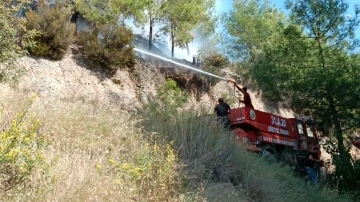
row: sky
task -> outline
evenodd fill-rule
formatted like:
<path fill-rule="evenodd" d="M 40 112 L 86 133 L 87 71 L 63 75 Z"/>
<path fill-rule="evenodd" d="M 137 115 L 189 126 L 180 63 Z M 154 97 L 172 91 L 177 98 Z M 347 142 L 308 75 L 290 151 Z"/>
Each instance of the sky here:
<path fill-rule="evenodd" d="M 225 12 L 229 11 L 232 7 L 233 0 L 216 0 L 216 10 L 221 13 L 221 12 Z M 288 13 L 285 7 L 285 0 L 270 0 L 271 3 L 277 8 L 281 10 L 285 11 L 285 13 Z M 346 1 L 349 5 L 349 15 L 354 15 L 354 5 L 356 4 L 360 5 L 360 1 L 358 0 L 346 0 Z M 360 38 L 360 29 L 359 27 L 356 31 L 356 37 L 359 38 Z"/>

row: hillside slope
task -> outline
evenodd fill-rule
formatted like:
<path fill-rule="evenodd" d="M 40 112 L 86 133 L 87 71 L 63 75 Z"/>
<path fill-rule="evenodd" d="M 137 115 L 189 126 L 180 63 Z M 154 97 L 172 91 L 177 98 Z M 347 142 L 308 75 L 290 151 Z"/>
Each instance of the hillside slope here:
<path fill-rule="evenodd" d="M 146 57 L 137 59 L 135 67 L 131 69 L 118 70 L 115 76 L 111 76 L 107 75 L 96 67 L 89 68 L 81 59 L 77 54 L 70 53 L 60 61 L 52 61 L 44 59 L 36 59 L 29 57 L 22 58 L 19 62 L 26 70 L 25 74 L 20 78 L 18 90 L 27 94 L 37 94 L 42 100 L 56 100 L 68 102 L 75 102 L 79 101 L 96 105 L 104 105 L 113 106 L 122 110 L 132 111 L 151 100 L 156 99 L 157 93 L 157 89 L 169 78 L 175 79 L 181 88 L 190 92 L 192 96 L 183 108 L 195 107 L 196 108 L 202 107 L 208 110 L 208 113 L 212 113 L 213 108 L 217 103 L 217 98 L 224 97 L 232 107 L 243 106 L 236 101 L 236 97 L 241 97 L 240 93 L 234 90 L 233 86 L 225 81 L 221 81 L 215 85 L 209 88 L 208 84 L 199 82 L 199 74 L 195 74 L 189 70 L 172 64 Z M 252 98 L 254 107 L 259 110 L 269 112 L 286 117 L 294 117 L 294 112 L 288 109 L 280 107 L 270 103 L 265 102 L 261 97 L 261 92 L 254 91 L 250 88 L 248 91 Z M 221 76 L 227 78 L 231 77 L 236 78 L 241 82 L 241 76 L 234 73 L 229 70 L 224 69 Z M 360 158 L 360 151 L 354 147 L 351 152 L 356 158 Z M 324 159 L 330 159 L 330 157 L 323 149 Z"/>
<path fill-rule="evenodd" d="M 37 59 L 25 57 L 20 60 L 20 64 L 24 66 L 27 71 L 20 79 L 19 90 L 28 93 L 35 93 L 44 99 L 54 99 L 68 101 L 81 101 L 96 104 L 98 103 L 112 105 L 127 110 L 133 108 L 130 106 L 138 106 L 142 103 L 146 103 L 151 99 L 155 99 L 157 94 L 157 89 L 165 82 L 166 78 L 173 78 L 181 82 L 192 82 L 196 76 L 186 69 L 169 64 L 156 61 L 152 63 L 143 59 L 139 58 L 134 68 L 130 70 L 126 69 L 118 71 L 115 76 L 107 76 L 96 68 L 90 69 L 86 67 L 76 55 L 70 54 L 60 61 L 51 61 L 43 59 Z M 205 106 L 211 112 L 216 103 L 217 98 L 224 96 L 230 100 L 233 107 L 238 107 L 239 103 L 234 103 L 234 88 L 225 81 L 221 81 L 208 90 L 194 89 L 198 86 L 191 85 L 188 89 L 192 95 L 187 106 Z M 263 102 L 259 93 L 249 90 L 255 108 L 259 110 L 267 111 L 287 117 L 293 116 L 292 111 L 267 104 Z M 227 77 L 242 78 L 225 69 L 222 76 Z"/>
<path fill-rule="evenodd" d="M 129 118 L 127 111 L 133 111 L 143 103 L 156 99 L 157 90 L 169 77 L 177 81 L 180 87 L 192 94 L 185 107 L 205 107 L 211 113 L 218 97 L 222 96 L 232 100 L 233 87 L 222 81 L 211 87 L 192 72 L 158 61 L 138 58 L 136 66 L 132 69 L 118 71 L 115 76 L 108 76 L 95 67 L 89 69 L 75 54 L 70 54 L 60 61 L 53 61 L 23 57 L 20 62 L 27 70 L 19 80 L 19 85 L 14 88 L 8 85 L 0 85 L 1 94 L 0 103 L 4 110 L 2 127 L 6 127 L 14 119 L 15 115 L 30 106 L 31 115 L 39 119 L 41 123 L 40 134 L 48 137 L 53 144 L 46 150 L 45 158 L 52 163 L 47 176 L 35 172 L 31 177 L 31 187 L 18 191 L 0 194 L 1 201 L 18 201 L 16 197 L 27 201 L 115 201 L 120 198 L 124 201 L 163 201 L 158 197 L 165 197 L 167 201 L 175 201 L 179 198 L 183 201 L 197 201 L 200 196 L 210 201 L 262 201 L 271 197 L 271 201 L 287 201 L 274 193 L 279 187 L 271 186 L 275 179 L 286 179 L 288 184 L 299 184 L 301 180 L 293 178 L 285 169 L 276 167 L 269 169 L 267 165 L 246 152 L 233 152 L 229 145 L 234 145 L 235 141 L 228 145 L 231 136 L 224 135 L 224 131 L 212 127 L 207 120 L 201 120 L 194 116 L 182 117 L 177 125 L 181 130 L 171 131 L 171 122 L 159 124 L 158 117 L 150 120 L 155 122 L 154 127 L 176 137 L 187 136 L 193 139 L 188 147 L 190 153 L 194 152 L 191 158 L 180 159 L 190 166 L 187 177 L 199 184 L 187 194 L 178 196 L 179 190 L 176 168 L 181 165 L 174 165 L 172 151 L 166 147 L 166 153 L 159 152 L 158 147 L 151 147 L 147 141 L 147 133 L 143 134 Z M 259 95 L 250 90 L 255 108 L 285 116 L 293 116 L 291 111 L 274 107 L 263 103 Z M 206 170 L 219 163 L 219 179 L 207 182 L 198 182 L 203 176 L 216 171 Z M 138 169 L 143 169 L 143 159 L 149 167 L 164 166 L 156 170 L 168 169 L 166 175 L 156 175 L 159 173 L 147 173 L 146 169 L 139 174 Z M 229 181 L 229 176 L 233 176 L 235 172 L 243 176 L 242 182 L 238 180 L 235 184 Z M 228 70 L 224 70 L 220 76 L 240 78 Z M 39 95 L 34 103 L 28 104 L 33 94 Z M 138 175 L 146 186 L 137 184 Z M 166 190 L 160 180 L 167 180 Z M 222 156 L 227 164 L 217 160 Z M 287 195 L 297 199 L 297 195 L 289 194 Z M 232 156 L 233 160 L 226 159 L 225 156 Z M 318 196 L 327 196 L 327 191 Z M 233 107 L 239 105 L 233 102 Z M 220 141 L 214 145 L 214 140 Z M 273 176 L 270 180 L 267 175 Z M 287 193 L 286 188 L 282 193 Z"/>

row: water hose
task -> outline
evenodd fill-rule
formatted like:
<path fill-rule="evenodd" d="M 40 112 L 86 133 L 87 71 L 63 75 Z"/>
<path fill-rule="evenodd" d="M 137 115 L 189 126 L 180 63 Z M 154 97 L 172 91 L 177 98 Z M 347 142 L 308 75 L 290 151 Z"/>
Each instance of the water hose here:
<path fill-rule="evenodd" d="M 188 65 L 183 64 L 172 60 L 155 54 L 145 51 L 135 48 L 134 49 L 135 51 L 152 56 L 153 57 L 158 58 L 165 61 L 178 65 L 197 72 L 203 74 L 217 78 L 223 80 L 227 81 L 229 79 L 224 78 L 208 72 L 192 67 Z"/>

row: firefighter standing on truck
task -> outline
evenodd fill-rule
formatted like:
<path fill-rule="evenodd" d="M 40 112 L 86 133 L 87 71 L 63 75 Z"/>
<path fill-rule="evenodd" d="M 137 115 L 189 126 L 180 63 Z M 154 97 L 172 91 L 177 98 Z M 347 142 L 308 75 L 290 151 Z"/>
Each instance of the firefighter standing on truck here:
<path fill-rule="evenodd" d="M 247 93 L 247 88 L 245 87 L 241 88 L 236 82 L 235 80 L 231 79 L 228 80 L 228 81 L 233 83 L 236 88 L 242 93 L 243 93 L 244 97 L 242 101 L 241 99 L 240 102 L 242 102 L 245 106 L 246 107 L 250 107 L 248 108 L 254 109 L 253 105 L 252 104 L 251 98 L 248 92 Z"/>
<path fill-rule="evenodd" d="M 219 124 L 223 124 L 225 128 L 229 127 L 229 120 L 228 115 L 230 110 L 230 106 L 226 103 L 224 102 L 223 98 L 219 98 L 218 100 L 218 104 L 215 106 L 214 111 L 215 113 L 216 111 L 217 119 L 217 120 Z"/>

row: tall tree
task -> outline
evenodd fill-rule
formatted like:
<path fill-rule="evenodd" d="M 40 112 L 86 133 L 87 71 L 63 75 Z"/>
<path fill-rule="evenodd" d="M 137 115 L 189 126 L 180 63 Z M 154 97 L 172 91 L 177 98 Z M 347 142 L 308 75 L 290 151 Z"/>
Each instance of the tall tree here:
<path fill-rule="evenodd" d="M 353 179 L 354 173 L 353 161 L 349 153 L 349 147 L 347 143 L 347 136 L 355 129 L 360 127 L 360 79 L 357 78 L 360 73 L 360 62 L 358 54 L 353 54 L 353 49 L 360 46 L 355 36 L 355 30 L 359 24 L 359 7 L 355 7 L 355 16 L 346 17 L 348 10 L 348 4 L 341 0 L 298 0 L 296 1 L 287 1 L 286 5 L 291 11 L 291 15 L 294 25 L 290 25 L 281 33 L 283 38 L 273 47 L 264 52 L 266 53 L 252 70 L 252 74 L 262 86 L 272 86 L 269 94 L 277 94 L 290 103 L 293 108 L 313 116 L 318 122 L 324 135 L 329 135 L 330 140 L 326 145 L 326 150 L 332 154 L 332 162 L 336 167 L 335 176 L 336 182 L 340 181 L 339 188 L 340 192 L 359 189 L 360 185 L 360 179 Z"/>
<path fill-rule="evenodd" d="M 314 68 L 315 73 L 320 76 L 310 80 L 315 81 L 313 86 L 317 91 L 303 100 L 298 100 L 309 104 L 318 117 L 329 127 L 333 130 L 337 143 L 335 148 L 330 151 L 333 155 L 333 160 L 336 166 L 336 174 L 338 179 L 342 178 L 343 182 L 340 186 L 340 191 L 351 189 L 353 185 L 352 180 L 353 169 L 352 164 L 351 157 L 344 143 L 344 135 L 348 129 L 353 129 L 360 126 L 359 116 L 360 110 L 360 94 L 359 79 L 353 75 L 360 73 L 359 63 L 351 57 L 349 57 L 350 51 L 359 46 L 359 42 L 355 37 L 355 28 L 360 24 L 359 15 L 360 11 L 359 7 L 355 7 L 355 15 L 349 18 L 345 17 L 348 10 L 348 4 L 342 0 L 320 0 L 316 1 L 306 0 L 299 0 L 294 2 L 288 0 L 287 7 L 291 9 L 295 22 L 304 26 L 306 37 L 314 40 L 313 52 L 317 55 L 309 68 Z M 306 74 L 309 76 L 315 74 Z"/>
<path fill-rule="evenodd" d="M 235 60 L 240 60 L 243 62 L 247 62 L 250 64 L 254 64 L 257 60 L 264 52 L 267 49 L 274 46 L 281 38 L 281 33 L 284 28 L 286 21 L 286 19 L 282 12 L 275 9 L 268 0 L 234 0 L 233 4 L 233 8 L 229 13 L 222 16 L 222 21 L 225 27 L 227 36 L 226 50 L 228 55 Z"/>
<path fill-rule="evenodd" d="M 182 48 L 186 47 L 188 43 L 192 42 L 195 36 L 190 33 L 195 27 L 200 26 L 205 24 L 208 25 L 207 28 L 211 28 L 211 24 L 214 23 L 213 19 L 211 15 L 211 10 L 214 6 L 214 0 L 195 0 L 191 1 L 187 0 L 167 0 L 166 4 L 164 16 L 167 22 L 167 26 L 164 27 L 164 32 L 170 35 L 171 45 L 171 54 L 174 58 L 174 52 L 175 46 Z M 211 31 L 211 29 L 207 29 L 206 31 Z"/>
<path fill-rule="evenodd" d="M 153 46 L 154 36 L 154 28 L 156 25 L 160 25 L 165 22 L 164 21 L 163 16 L 164 16 L 164 12 L 165 4 L 167 0 L 145 0 L 144 2 L 145 6 L 145 10 L 143 18 L 139 18 L 139 22 L 143 24 L 146 22 L 149 23 L 149 50 L 151 51 Z"/>

